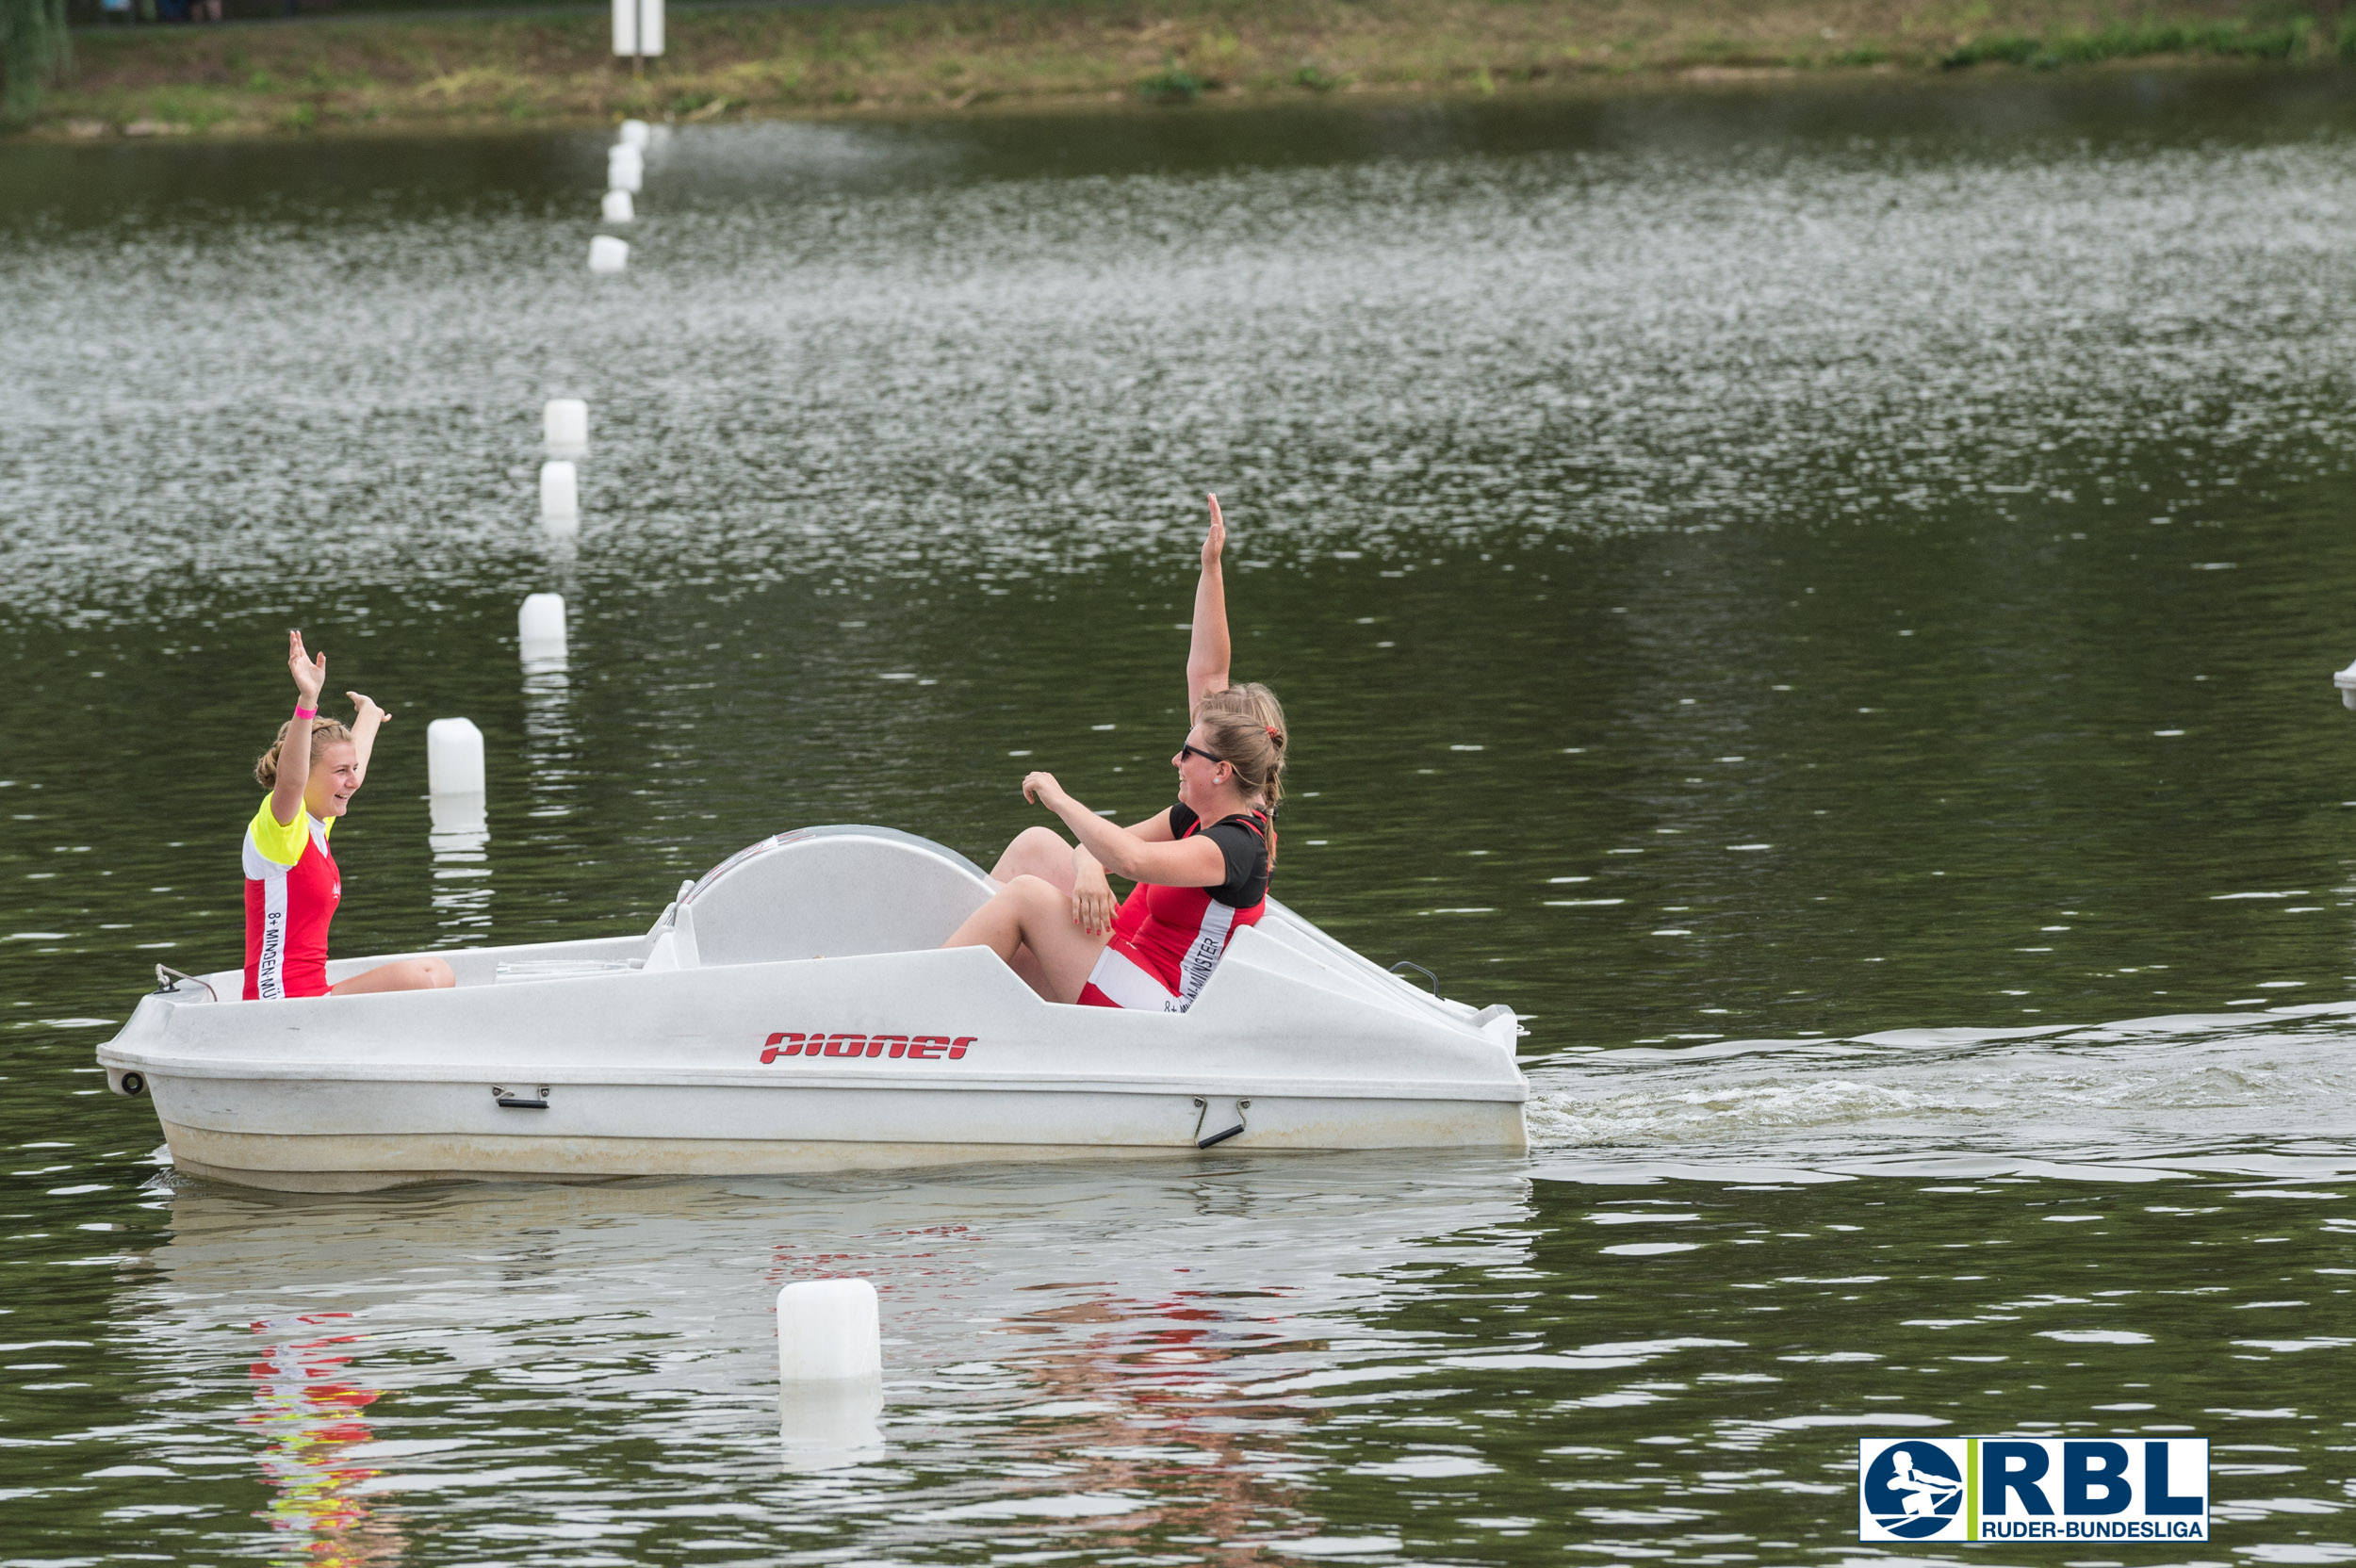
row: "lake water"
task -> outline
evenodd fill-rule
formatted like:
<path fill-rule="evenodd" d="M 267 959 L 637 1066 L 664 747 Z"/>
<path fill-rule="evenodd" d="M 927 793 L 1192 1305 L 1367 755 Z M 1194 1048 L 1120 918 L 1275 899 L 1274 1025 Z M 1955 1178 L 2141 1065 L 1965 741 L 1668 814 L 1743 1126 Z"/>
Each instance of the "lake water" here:
<path fill-rule="evenodd" d="M 2356 653 L 2356 76 L 2129 74 L 1493 104 L 679 128 L 655 143 L 628 275 L 585 273 L 604 137 L 9 149 L 0 167 L 0 1135 L 10 1149 L 0 1341 L 0 1563 L 1464 1562 L 1898 1560 L 1854 1540 L 1854 1438 L 1872 1431 L 2190 1433 L 2215 1440 L 2217 1531 L 2206 1547 L 2035 1548 L 2054 1563 L 2356 1561 L 2356 727 L 2325 678 Z M 286 626 L 399 714 L 339 847 L 342 953 L 641 930 L 681 879 L 782 826 L 885 822 L 982 855 L 1039 817 L 1015 788 L 1034 765 L 1128 817 L 1168 799 L 1201 490 L 1229 503 L 1238 670 L 1284 694 L 1296 737 L 1277 892 L 1348 942 L 1529 1015 L 1530 1157 L 1250 1157 L 777 1181 L 450 1187 L 315 1199 L 220 1189 L 156 1168 L 152 1110 L 104 1095 L 91 1059 L 153 966 L 234 963 L 247 764 L 285 709 Z M 870 1274 L 887 1314 L 883 1450 L 814 1472 L 781 1448 L 769 1302 L 784 1280 Z M 489 736 L 488 845 L 429 840 L 421 728 L 457 713 Z M 539 404 L 591 400 L 579 539 L 538 528 Z M 520 597 L 568 596 L 571 670 L 526 685 L 512 639 Z"/>

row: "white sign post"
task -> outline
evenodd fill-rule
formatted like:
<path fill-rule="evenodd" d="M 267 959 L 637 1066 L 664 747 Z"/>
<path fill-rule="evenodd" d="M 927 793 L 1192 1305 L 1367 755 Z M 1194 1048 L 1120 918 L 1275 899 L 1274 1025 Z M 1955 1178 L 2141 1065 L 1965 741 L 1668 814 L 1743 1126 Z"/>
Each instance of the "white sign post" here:
<path fill-rule="evenodd" d="M 632 57 L 634 75 L 642 72 L 644 58 L 661 56 L 664 53 L 664 0 L 613 0 L 614 54 Z"/>

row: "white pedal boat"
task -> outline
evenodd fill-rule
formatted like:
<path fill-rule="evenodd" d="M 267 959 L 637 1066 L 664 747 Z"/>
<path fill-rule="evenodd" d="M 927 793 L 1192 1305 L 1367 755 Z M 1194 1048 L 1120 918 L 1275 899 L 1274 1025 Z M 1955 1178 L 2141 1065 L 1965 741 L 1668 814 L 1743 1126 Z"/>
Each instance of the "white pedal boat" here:
<path fill-rule="evenodd" d="M 152 1098 L 175 1168 L 196 1176 L 286 1190 L 357 1190 L 437 1179 L 744 1174 L 1180 1151 L 1525 1148 L 1514 1013 L 1442 999 L 1375 965 L 1270 899 L 1263 921 L 1238 934 L 1189 1013 L 1171 1015 L 1046 1004 L 990 950 L 937 948 L 994 885 L 956 851 L 890 828 L 832 826 L 788 832 L 756 843 L 687 886 L 645 935 L 444 952 L 459 984 L 436 991 L 246 1002 L 237 969 L 174 982 L 146 998 L 98 1055 L 114 1091 Z M 386 961 L 386 956 L 330 962 L 331 982 Z"/>

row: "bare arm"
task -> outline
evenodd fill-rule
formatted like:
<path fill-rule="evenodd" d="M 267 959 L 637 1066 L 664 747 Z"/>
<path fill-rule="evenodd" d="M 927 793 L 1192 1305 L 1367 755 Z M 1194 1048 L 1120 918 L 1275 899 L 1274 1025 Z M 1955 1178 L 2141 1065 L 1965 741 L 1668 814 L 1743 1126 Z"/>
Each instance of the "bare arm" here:
<path fill-rule="evenodd" d="M 1104 869 L 1131 880 L 1173 887 L 1215 887 L 1228 880 L 1224 853 L 1205 836 L 1154 841 L 1103 819 L 1061 789 L 1051 773 L 1034 772 L 1024 779 L 1023 794 L 1055 812 L 1079 841 L 1080 846 Z"/>
<path fill-rule="evenodd" d="M 309 722 L 295 722 L 280 752 L 270 800 L 271 818 L 283 825 L 294 824 L 301 813 L 309 773 L 312 731 Z M 316 710 L 325 678 L 325 656 L 307 657 L 300 630 L 289 631 L 288 668 L 298 691 L 297 708 Z"/>
<path fill-rule="evenodd" d="M 363 694 L 347 691 L 347 698 L 353 703 L 356 716 L 352 727 L 354 743 L 357 776 L 355 783 L 364 783 L 377 733 L 383 724 L 389 721 L 391 714 Z"/>
<path fill-rule="evenodd" d="M 1187 687 L 1186 713 L 1191 717 L 1203 695 L 1228 688 L 1233 653 L 1225 607 L 1220 558 L 1225 540 L 1223 518 L 1217 496 L 1208 497 L 1210 519 L 1202 552 L 1202 564 L 1196 592 L 1186 674 Z"/>
<path fill-rule="evenodd" d="M 1083 841 L 1073 847 L 1074 890 L 1072 906 L 1074 923 L 1092 935 L 1110 931 L 1118 907 L 1105 876 L 1105 868 Z M 1173 841 L 1167 809 L 1120 831 L 1146 843 L 1165 843 Z"/>

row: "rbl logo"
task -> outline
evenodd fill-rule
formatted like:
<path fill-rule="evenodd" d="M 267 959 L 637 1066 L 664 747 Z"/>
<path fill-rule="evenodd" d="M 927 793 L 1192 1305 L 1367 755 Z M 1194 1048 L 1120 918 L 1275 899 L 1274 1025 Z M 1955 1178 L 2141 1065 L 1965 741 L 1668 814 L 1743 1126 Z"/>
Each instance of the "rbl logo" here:
<path fill-rule="evenodd" d="M 877 1058 L 912 1060 L 962 1059 L 976 1037 L 950 1037 L 782 1032 L 770 1035 L 758 1059 L 767 1065 L 782 1057 Z"/>
<path fill-rule="evenodd" d="M 1858 1466 L 1860 1540 L 2202 1541 L 2208 1540 L 2208 1445 L 2206 1439 L 1859 1439 Z"/>

